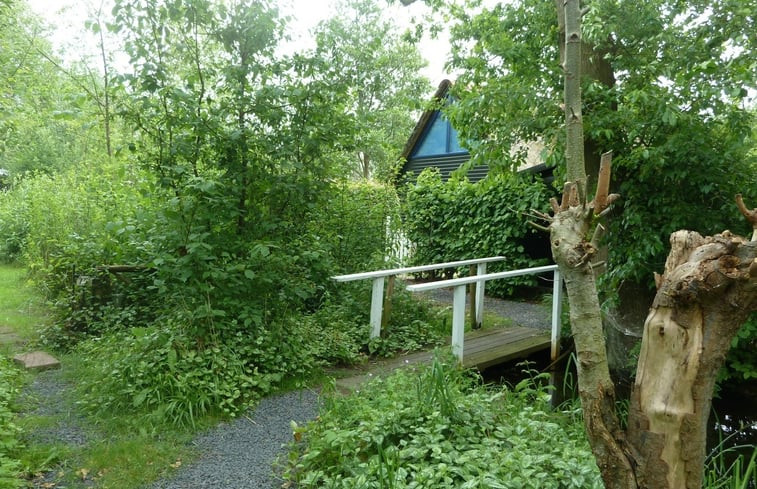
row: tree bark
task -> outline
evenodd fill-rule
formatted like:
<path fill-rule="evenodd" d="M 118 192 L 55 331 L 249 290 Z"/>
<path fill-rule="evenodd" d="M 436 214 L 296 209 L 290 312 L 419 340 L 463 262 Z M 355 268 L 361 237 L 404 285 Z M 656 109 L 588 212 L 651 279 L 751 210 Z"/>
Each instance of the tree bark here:
<path fill-rule="evenodd" d="M 671 248 L 662 277 L 657 277 L 658 289 L 656 297 L 645 324 L 640 357 L 630 406 L 628 436 L 636 455 L 639 488 L 678 488 L 697 489 L 701 487 L 706 445 L 706 430 L 716 376 L 723 363 L 733 338 L 750 313 L 757 308 L 757 241 L 750 241 L 727 232 L 706 239 L 692 231 L 678 231 L 671 236 Z"/>
<path fill-rule="evenodd" d="M 626 453 L 624 438 L 615 409 L 615 390 L 609 371 L 599 303 L 594 274 L 591 268 L 591 259 L 596 249 L 586 238 L 593 219 L 594 205 L 579 204 L 559 210 L 550 225 L 551 242 L 553 255 L 564 277 L 570 305 L 570 322 L 576 348 L 578 381 L 585 428 L 596 461 L 607 489 L 636 489 L 633 471 Z"/>
<path fill-rule="evenodd" d="M 577 58 L 573 52 L 568 57 L 568 41 L 565 11 L 565 0 L 555 0 L 558 22 L 558 43 L 561 65 L 565 68 L 566 76 L 576 68 L 568 69 L 566 65 L 567 60 L 570 56 L 572 63 L 579 68 L 579 88 L 581 78 L 587 78 L 596 81 L 609 88 L 613 87 L 616 82 L 612 65 L 607 60 L 604 52 L 596 48 L 593 44 L 585 42 L 581 36 L 580 49 Z M 599 169 L 601 155 L 603 151 L 598 142 L 590 138 L 582 138 L 584 157 L 583 167 L 586 174 L 586 187 L 590 192 L 595 186 Z"/>

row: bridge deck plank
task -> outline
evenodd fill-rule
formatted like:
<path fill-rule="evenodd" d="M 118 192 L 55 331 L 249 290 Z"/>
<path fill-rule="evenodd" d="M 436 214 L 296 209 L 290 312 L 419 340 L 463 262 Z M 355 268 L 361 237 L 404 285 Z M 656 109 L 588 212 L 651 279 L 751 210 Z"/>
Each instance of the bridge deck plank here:
<path fill-rule="evenodd" d="M 469 332 L 465 336 L 463 363 L 465 367 L 481 369 L 504 362 L 527 357 L 531 354 L 543 350 L 550 350 L 550 331 L 517 326 L 501 329 L 479 330 Z M 398 368 L 417 364 L 430 363 L 433 357 L 433 351 L 424 351 L 399 356 L 389 360 L 383 361 L 359 375 L 337 380 L 337 385 L 341 391 L 346 392 L 351 391 L 373 375 L 381 375 L 386 374 Z"/>

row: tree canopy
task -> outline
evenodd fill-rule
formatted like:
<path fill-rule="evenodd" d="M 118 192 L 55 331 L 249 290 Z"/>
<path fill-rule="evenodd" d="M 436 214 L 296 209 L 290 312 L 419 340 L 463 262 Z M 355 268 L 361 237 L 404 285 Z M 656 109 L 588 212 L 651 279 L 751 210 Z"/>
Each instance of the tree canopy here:
<path fill-rule="evenodd" d="M 415 45 L 405 38 L 394 22 L 386 18 L 379 4 L 371 0 L 343 1 L 337 3 L 337 15 L 319 24 L 315 30 L 317 45 L 314 56 L 321 64 L 322 69 L 314 76 L 328 83 L 338 94 L 350 116 L 355 130 L 354 147 L 344 156 L 349 173 L 362 178 L 374 177 L 385 181 L 392 177 L 399 154 L 397 149 L 402 147 L 412 130 L 415 112 L 421 107 L 428 91 L 429 82 L 418 71 L 426 65 Z"/>
<path fill-rule="evenodd" d="M 610 253 L 608 277 L 614 288 L 625 279 L 651 284 L 652 272 L 662 267 L 668 234 L 683 227 L 711 234 L 739 222 L 731 200 L 737 191 L 754 192 L 757 187 L 754 153 L 749 153 L 754 120 L 753 106 L 757 75 L 754 57 L 755 1 L 684 2 L 673 0 L 626 3 L 598 0 L 586 2 L 584 15 L 583 106 L 588 173 L 602 151 L 614 151 L 614 187 L 624 198 L 616 205 L 618 218 L 609 220 Z M 477 9 L 474 2 L 449 10 L 455 21 L 451 31 L 453 49 L 450 66 L 461 71 L 453 92 L 458 102 L 450 107 L 450 117 L 471 150 L 474 159 L 495 167 L 516 168 L 523 156 L 509 151 L 518 141 L 542 140 L 547 145 L 546 161 L 564 172 L 561 72 L 561 45 L 555 6 L 552 2 L 525 0 Z"/>

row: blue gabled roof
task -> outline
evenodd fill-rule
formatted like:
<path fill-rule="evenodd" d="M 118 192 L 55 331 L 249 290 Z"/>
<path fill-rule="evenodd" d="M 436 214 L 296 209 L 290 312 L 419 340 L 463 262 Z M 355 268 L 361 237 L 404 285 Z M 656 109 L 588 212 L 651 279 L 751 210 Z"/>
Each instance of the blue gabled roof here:
<path fill-rule="evenodd" d="M 465 149 L 460 146 L 457 132 L 440 110 L 436 110 L 427 123 L 427 124 L 412 150 L 408 159 L 436 156 L 440 156 L 467 153 Z"/>
<path fill-rule="evenodd" d="M 441 102 L 447 100 L 449 89 L 452 85 L 449 80 L 442 80 L 434 96 L 433 101 L 434 107 L 425 111 L 419 120 L 406 144 L 401 156 L 404 160 L 400 174 L 418 174 L 424 169 L 430 167 L 439 168 L 443 180 L 447 180 L 451 172 L 458 168 L 469 159 L 470 155 L 459 143 L 458 134 L 438 107 Z M 488 167 L 482 166 L 470 171 L 468 177 L 473 181 L 477 181 L 484 177 L 488 171 Z"/>

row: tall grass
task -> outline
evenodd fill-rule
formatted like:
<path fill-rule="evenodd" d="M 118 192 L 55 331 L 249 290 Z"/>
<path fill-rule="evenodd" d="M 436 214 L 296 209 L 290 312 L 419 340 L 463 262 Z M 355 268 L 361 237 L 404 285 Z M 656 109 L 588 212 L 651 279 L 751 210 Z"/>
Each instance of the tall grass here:
<path fill-rule="evenodd" d="M 757 446 L 753 444 L 732 445 L 732 439 L 738 434 L 738 430 L 725 438 L 720 434 L 719 442 L 710 452 L 705 460 L 703 489 L 757 489 Z"/>

